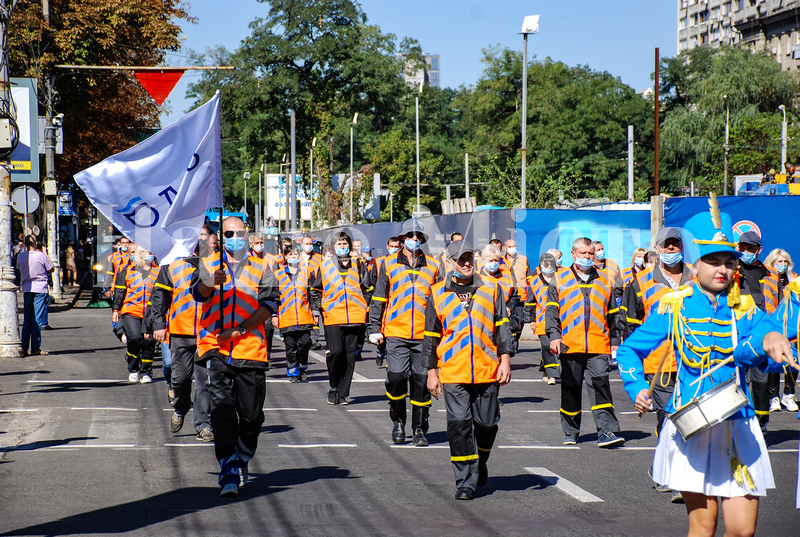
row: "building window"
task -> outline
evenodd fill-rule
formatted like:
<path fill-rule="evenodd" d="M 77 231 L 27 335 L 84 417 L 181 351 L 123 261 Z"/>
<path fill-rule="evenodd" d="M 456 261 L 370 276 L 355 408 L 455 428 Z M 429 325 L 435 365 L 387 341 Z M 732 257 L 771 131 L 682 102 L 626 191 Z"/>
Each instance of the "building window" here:
<path fill-rule="evenodd" d="M 697 26 L 698 18 L 697 19 L 697 14 L 694 14 L 690 16 L 690 27 L 692 27 Z"/>
<path fill-rule="evenodd" d="M 431 62 L 430 64 L 432 70 L 439 70 L 439 57 L 435 56 L 434 56 L 430 58 Z"/>
<path fill-rule="evenodd" d="M 440 87 L 440 80 L 439 73 L 437 72 L 431 72 L 430 75 L 430 85 L 434 87 Z"/>
<path fill-rule="evenodd" d="M 722 5 L 722 12 L 723 16 L 728 16 L 731 12 L 731 2 L 727 2 Z"/>
<path fill-rule="evenodd" d="M 745 8 L 745 3 L 744 5 L 745 0 L 736 0 L 736 10 L 739 11 L 743 11 Z"/>
<path fill-rule="evenodd" d="M 711 11 L 711 20 L 715 20 L 719 19 L 720 15 L 720 8 L 718 7 L 713 7 Z"/>
<path fill-rule="evenodd" d="M 706 10 L 699 13 L 699 22 L 702 23 L 707 22 L 709 18 L 709 14 L 708 10 Z"/>
<path fill-rule="evenodd" d="M 681 0 L 681 9 L 686 9 L 688 6 L 688 0 Z"/>
<path fill-rule="evenodd" d="M 687 39 L 681 39 L 680 42 L 680 51 L 686 50 L 688 47 L 688 43 Z"/>
<path fill-rule="evenodd" d="M 715 28 L 712 33 L 712 41 L 719 41 L 720 39 L 720 30 L 719 28 Z"/>
<path fill-rule="evenodd" d="M 707 44 L 709 41 L 709 37 L 708 33 L 702 33 L 700 36 L 700 43 L 703 44 Z"/>
<path fill-rule="evenodd" d="M 680 20 L 680 24 L 679 28 L 682 30 L 683 30 L 687 29 L 688 25 L 688 19 L 689 18 L 685 17 Z"/>

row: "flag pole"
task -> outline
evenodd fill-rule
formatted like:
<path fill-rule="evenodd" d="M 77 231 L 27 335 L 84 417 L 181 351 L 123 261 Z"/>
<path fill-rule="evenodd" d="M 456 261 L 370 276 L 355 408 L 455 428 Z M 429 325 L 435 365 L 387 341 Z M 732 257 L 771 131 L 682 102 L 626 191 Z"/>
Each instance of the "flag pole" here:
<path fill-rule="evenodd" d="M 219 243 L 220 247 L 219 252 L 220 269 L 225 270 L 223 258 L 224 242 L 224 233 L 222 228 L 223 222 L 223 213 L 224 209 L 221 205 L 219 208 L 219 232 L 220 230 Z M 224 331 L 224 282 L 219 285 L 220 305 L 220 332 Z"/>

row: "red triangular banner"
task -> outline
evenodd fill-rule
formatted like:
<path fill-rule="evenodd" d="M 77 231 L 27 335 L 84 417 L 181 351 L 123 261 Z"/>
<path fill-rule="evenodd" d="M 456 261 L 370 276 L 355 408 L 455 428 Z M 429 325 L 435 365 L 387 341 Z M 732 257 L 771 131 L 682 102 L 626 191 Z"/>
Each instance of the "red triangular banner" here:
<path fill-rule="evenodd" d="M 136 77 L 142 85 L 159 106 L 163 104 L 185 71 L 181 69 L 165 69 L 161 71 L 134 71 Z"/>

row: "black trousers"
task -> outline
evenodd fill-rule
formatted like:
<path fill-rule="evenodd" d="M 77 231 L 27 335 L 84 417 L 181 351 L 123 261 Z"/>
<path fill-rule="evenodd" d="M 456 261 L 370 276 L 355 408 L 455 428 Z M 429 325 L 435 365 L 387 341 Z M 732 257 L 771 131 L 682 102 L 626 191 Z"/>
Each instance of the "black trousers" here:
<path fill-rule="evenodd" d="M 219 482 L 221 486 L 231 483 L 239 483 L 238 469 L 241 465 L 248 462 L 255 453 L 261 428 L 265 420 L 263 409 L 266 393 L 266 374 L 264 369 L 244 368 L 227 364 L 216 352 L 211 351 L 203 355 L 203 359 L 208 358 L 208 369 L 211 398 L 211 423 L 215 438 L 215 454 L 221 468 Z"/>
<path fill-rule="evenodd" d="M 541 346 L 541 354 L 542 356 L 539 369 L 540 372 L 547 373 L 548 377 L 557 379 L 561 377 L 561 367 L 558 355 L 554 354 L 550 349 L 550 338 L 546 335 L 539 335 L 539 339 Z"/>
<path fill-rule="evenodd" d="M 298 331 L 282 332 L 286 352 L 287 370 L 287 376 L 291 377 L 295 376 L 299 376 L 301 371 L 305 371 L 308 366 L 308 358 L 311 345 L 311 330 L 296 330 Z"/>
<path fill-rule="evenodd" d="M 610 387 L 609 370 L 609 355 L 576 353 L 559 355 L 562 366 L 561 399 L 561 407 L 560 411 L 562 428 L 567 435 L 579 434 L 581 423 L 582 389 L 584 375 L 588 374 L 588 389 L 592 412 L 599 435 L 607 433 L 620 431 L 618 420 L 615 415 Z"/>
<path fill-rule="evenodd" d="M 126 356 L 127 368 L 130 373 L 134 372 L 138 372 L 142 375 L 152 375 L 152 372 L 156 341 L 151 338 L 145 340 L 142 328 L 143 319 L 130 314 L 124 314 L 121 318 L 127 340 L 127 351 Z"/>
<path fill-rule="evenodd" d="M 779 391 L 780 385 L 780 377 L 781 373 L 768 373 L 768 390 L 769 398 L 780 397 Z M 795 386 L 797 379 L 797 372 L 794 370 L 788 370 L 784 375 L 784 389 L 783 393 L 786 395 L 795 394 Z"/>
<path fill-rule="evenodd" d="M 330 390 L 335 392 L 340 397 L 348 397 L 354 372 L 356 359 L 356 353 L 359 347 L 359 342 L 363 340 L 365 332 L 365 325 L 355 325 L 351 326 L 339 325 L 325 325 L 325 334 L 327 345 L 330 352 L 326 360 L 329 378 Z"/>
<path fill-rule="evenodd" d="M 386 393 L 390 403 L 390 418 L 393 422 L 400 418 L 405 424 L 407 415 L 405 398 L 409 397 L 412 407 L 412 429 L 415 433 L 418 428 L 427 433 L 429 426 L 429 411 L 431 404 L 431 395 L 427 388 L 427 368 L 423 363 L 423 340 L 412 340 L 394 337 L 390 337 L 385 339 L 387 358 L 387 368 Z"/>
<path fill-rule="evenodd" d="M 465 487 L 475 490 L 477 486 L 479 464 L 486 464 L 498 431 L 500 416 L 498 397 L 500 386 L 496 383 L 488 384 L 442 384 L 447 416 L 447 429 L 453 470 L 457 488 Z"/>
<path fill-rule="evenodd" d="M 747 378 L 750 385 L 751 394 L 753 402 L 753 406 L 760 426 L 765 427 L 769 421 L 769 398 L 770 400 L 768 381 L 768 374 L 757 369 L 749 369 Z"/>
<path fill-rule="evenodd" d="M 182 416 L 187 415 L 192 404 L 191 394 L 192 392 L 192 382 L 194 371 L 194 362 L 195 354 L 197 349 L 196 338 L 190 337 L 170 336 L 170 349 L 172 353 L 171 378 L 171 383 L 174 394 L 174 399 L 173 406 L 176 412 Z"/>
<path fill-rule="evenodd" d="M 673 395 L 677 373 L 674 372 L 670 373 L 664 373 L 660 374 L 658 380 L 656 381 L 652 395 L 652 403 L 657 415 L 656 435 L 659 435 L 667 417 L 667 413 L 665 409 L 668 405 Z M 648 383 L 653 379 L 654 374 L 646 374 L 645 377 Z"/>

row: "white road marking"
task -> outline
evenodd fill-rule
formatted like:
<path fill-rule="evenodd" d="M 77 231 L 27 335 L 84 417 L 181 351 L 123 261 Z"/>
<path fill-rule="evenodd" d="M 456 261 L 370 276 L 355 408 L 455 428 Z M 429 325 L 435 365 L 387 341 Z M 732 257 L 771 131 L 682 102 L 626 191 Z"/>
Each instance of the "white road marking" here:
<path fill-rule="evenodd" d="M 518 383 L 516 382 L 521 382 L 528 383 L 533 382 L 540 383 L 544 382 L 544 381 L 540 379 L 520 378 L 512 377 L 512 378 L 511 382 Z M 612 382 L 622 382 L 622 379 L 617 379 L 611 378 L 613 379 L 608 379 Z"/>
<path fill-rule="evenodd" d="M 423 451 L 429 449 L 450 449 L 449 445 L 431 445 L 422 447 L 418 446 L 414 446 L 413 444 L 403 444 L 399 445 L 393 444 L 389 446 L 394 449 L 417 449 Z"/>
<path fill-rule="evenodd" d="M 261 410 L 266 411 L 300 411 L 315 412 L 319 410 L 315 408 L 264 408 Z"/>
<path fill-rule="evenodd" d="M 496 448 L 503 449 L 545 449 L 566 450 L 570 450 L 581 449 L 577 446 L 558 446 L 536 445 L 500 445 Z"/>
<path fill-rule="evenodd" d="M 622 446 L 624 447 L 618 447 L 613 449 L 616 450 L 623 450 L 644 451 L 653 451 L 657 448 L 654 446 L 634 446 L 628 447 Z"/>
<path fill-rule="evenodd" d="M 27 409 L 16 408 L 18 409 L 0 409 L 0 412 L 38 412 L 41 410 L 37 408 Z"/>
<path fill-rule="evenodd" d="M 385 409 L 348 409 L 347 412 L 387 412 L 387 410 Z"/>
<path fill-rule="evenodd" d="M 771 453 L 797 453 L 799 449 L 793 449 L 789 448 L 783 449 L 785 448 L 779 448 L 777 449 L 769 449 L 767 450 Z"/>
<path fill-rule="evenodd" d="M 127 448 L 136 448 L 135 444 L 93 444 L 77 445 L 67 444 L 69 445 L 57 446 L 51 446 L 47 449 L 63 449 L 67 448 L 71 449 L 78 448 L 108 448 L 112 449 Z"/>
<path fill-rule="evenodd" d="M 376 380 L 369 379 L 358 373 L 354 372 L 353 377 L 353 382 L 373 382 Z M 327 363 L 325 357 L 313 351 L 309 351 L 309 355 L 318 361 L 322 363 Z"/>
<path fill-rule="evenodd" d="M 167 443 L 163 445 L 166 447 L 205 447 L 214 446 L 214 444 L 209 442 L 204 442 L 200 443 L 191 444 L 185 443 Z"/>
<path fill-rule="evenodd" d="M 543 467 L 526 467 L 524 469 L 541 480 L 554 486 L 563 492 L 583 503 L 600 502 L 605 502 L 602 499 L 579 487 L 570 481 L 565 479 Z"/>
<path fill-rule="evenodd" d="M 278 444 L 278 447 L 283 448 L 295 448 L 299 449 L 306 448 L 318 448 L 335 447 L 333 448 L 342 447 L 357 447 L 357 445 L 352 443 L 331 443 L 327 444 Z"/>
<path fill-rule="evenodd" d="M 27 383 L 46 384 L 72 384 L 95 383 L 117 383 L 126 382 L 127 384 L 127 379 L 69 379 L 65 380 L 28 380 Z"/>
<path fill-rule="evenodd" d="M 71 410 L 79 411 L 84 410 L 94 410 L 115 411 L 136 412 L 140 409 L 132 408 L 108 407 L 72 407 Z"/>

